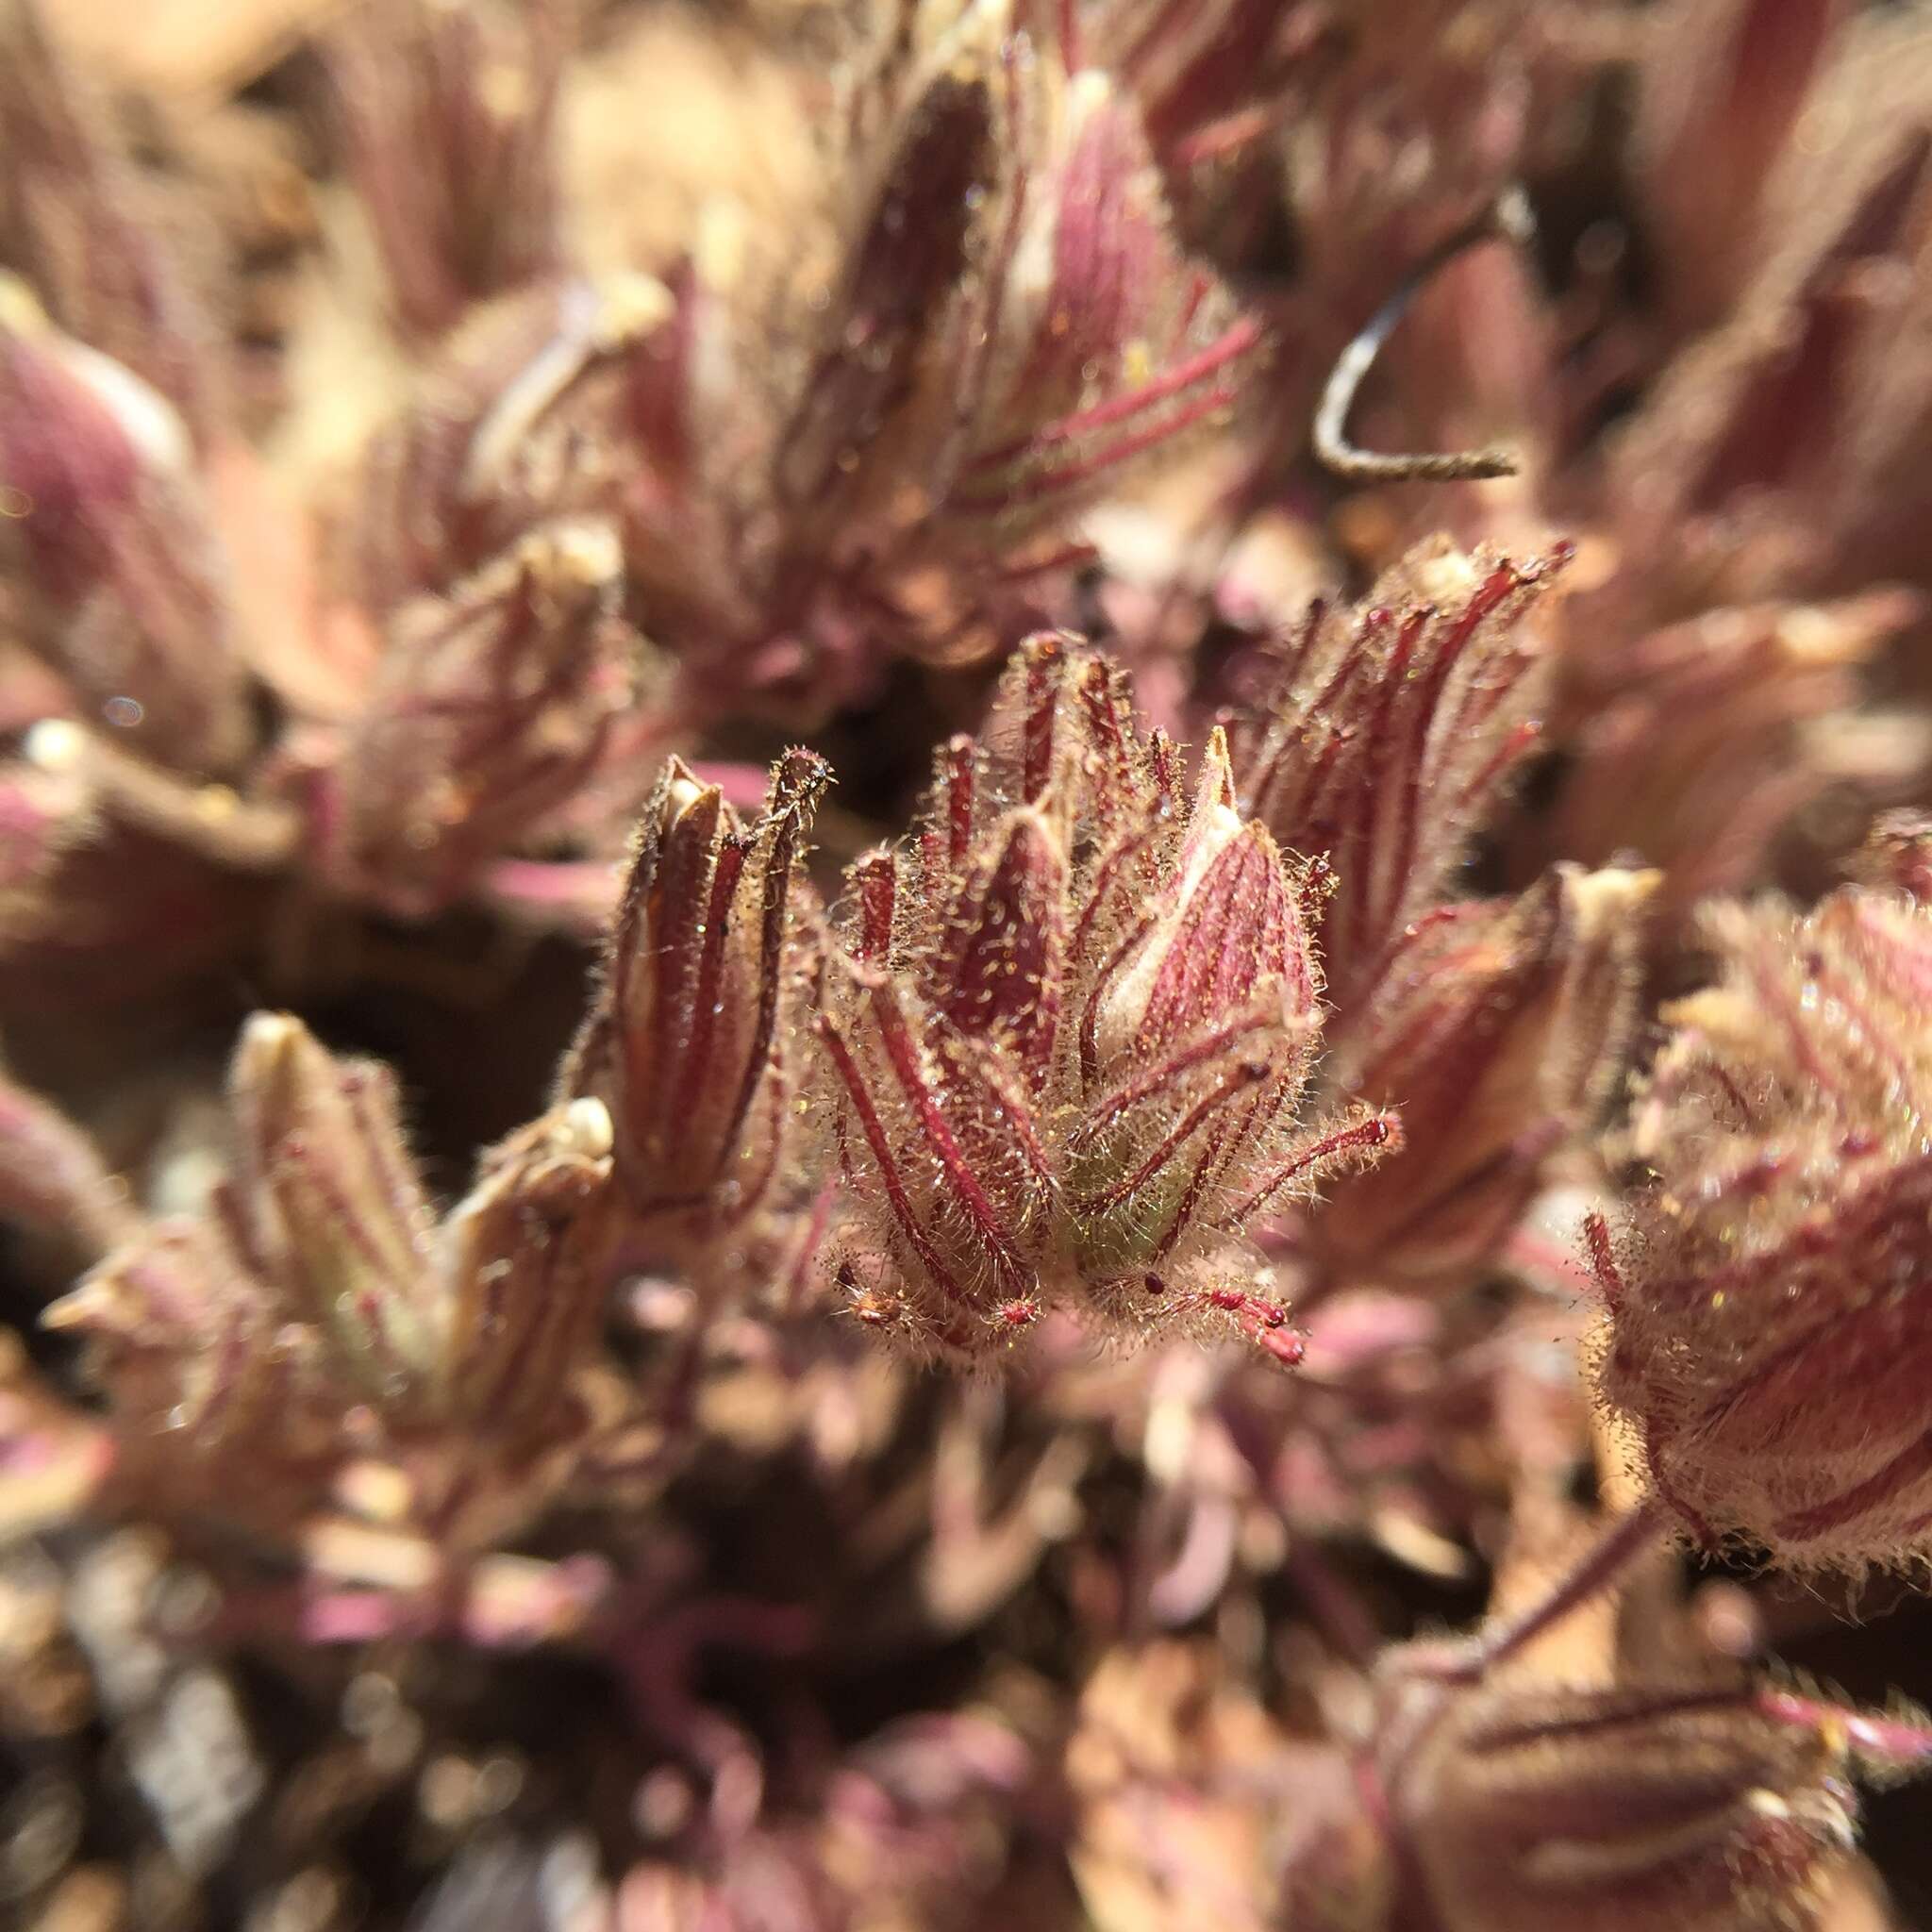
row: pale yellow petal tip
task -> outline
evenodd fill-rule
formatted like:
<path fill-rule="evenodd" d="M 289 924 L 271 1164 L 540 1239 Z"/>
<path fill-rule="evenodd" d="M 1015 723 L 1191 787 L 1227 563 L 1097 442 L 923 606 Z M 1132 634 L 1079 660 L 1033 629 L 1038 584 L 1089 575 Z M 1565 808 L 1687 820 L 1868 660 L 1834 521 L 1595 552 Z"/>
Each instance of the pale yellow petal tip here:
<path fill-rule="evenodd" d="M 1230 814 L 1236 809 L 1237 792 L 1228 741 L 1224 728 L 1217 724 L 1210 732 L 1203 751 L 1197 791 L 1197 811 L 1220 810 Z M 1226 828 L 1231 835 L 1234 828 L 1231 824 Z"/>
<path fill-rule="evenodd" d="M 1576 874 L 1567 885 L 1572 905 L 1585 928 L 1601 929 L 1616 922 L 1641 917 L 1661 888 L 1664 876 L 1661 870 L 1611 867 Z"/>
<path fill-rule="evenodd" d="M 245 1045 L 259 1051 L 275 1052 L 283 1051 L 308 1038 L 308 1030 L 299 1018 L 288 1012 L 261 1010 L 251 1014 L 243 1024 L 242 1039 Z"/>
<path fill-rule="evenodd" d="M 237 1071 L 244 1069 L 257 1079 L 268 1072 L 291 1072 L 305 1056 L 321 1050 L 304 1023 L 293 1014 L 278 1011 L 258 1011 L 243 1023 L 236 1055 Z"/>
<path fill-rule="evenodd" d="M 0 270 L 0 329 L 25 336 L 45 335 L 50 326 L 45 311 L 28 284 L 16 275 Z"/>
<path fill-rule="evenodd" d="M 1420 547 L 1404 559 L 1419 597 L 1443 607 L 1453 604 L 1474 592 L 1483 577 L 1476 559 L 1446 539 L 1440 545 Z"/>
<path fill-rule="evenodd" d="M 624 552 L 615 525 L 602 519 L 587 518 L 568 521 L 531 534 L 519 547 L 519 559 L 541 582 L 552 586 L 596 590 L 614 585 L 624 575 Z"/>
<path fill-rule="evenodd" d="M 98 1284 L 84 1284 L 47 1306 L 40 1315 L 40 1326 L 55 1332 L 73 1332 L 99 1325 L 111 1311 L 113 1299 L 109 1291 Z"/>
<path fill-rule="evenodd" d="M 597 335 L 601 343 L 613 350 L 638 339 L 669 320 L 675 310 L 675 300 L 668 287 L 654 275 L 622 270 L 601 279 L 595 286 L 599 307 Z"/>
<path fill-rule="evenodd" d="M 557 1127 L 557 1138 L 560 1150 L 593 1160 L 601 1159 L 609 1155 L 614 1145 L 614 1128 L 610 1114 L 604 1102 L 594 1097 L 581 1096 L 571 1101 L 563 1109 Z"/>

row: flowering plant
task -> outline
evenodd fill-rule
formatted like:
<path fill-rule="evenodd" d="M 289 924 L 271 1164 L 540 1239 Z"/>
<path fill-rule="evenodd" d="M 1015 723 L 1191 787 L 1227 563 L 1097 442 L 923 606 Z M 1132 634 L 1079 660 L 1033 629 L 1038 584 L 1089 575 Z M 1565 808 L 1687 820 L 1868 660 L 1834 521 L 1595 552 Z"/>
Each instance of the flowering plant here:
<path fill-rule="evenodd" d="M 0 0 L 0 1898 L 35 1926 L 660 1932 L 1269 1932 L 1870 1930 L 1922 1877 L 1874 1791 L 1926 1766 L 1932 1724 L 1879 1691 L 1903 1619 L 1835 1633 L 1931 1548 L 1932 830 L 1922 641 L 1932 66 L 1917 15 L 1813 0 L 450 0 L 172 8 L 122 45 L 64 0 Z"/>

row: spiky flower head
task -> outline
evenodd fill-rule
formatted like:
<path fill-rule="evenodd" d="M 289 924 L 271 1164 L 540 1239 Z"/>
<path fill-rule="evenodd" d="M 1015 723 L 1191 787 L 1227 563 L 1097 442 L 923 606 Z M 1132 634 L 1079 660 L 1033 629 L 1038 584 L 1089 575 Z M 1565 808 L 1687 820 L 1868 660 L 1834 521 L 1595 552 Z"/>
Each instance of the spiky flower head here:
<path fill-rule="evenodd" d="M 1802 916 L 1776 901 L 1714 906 L 1703 922 L 1716 983 L 1664 1010 L 1672 1030 L 1639 1104 L 1630 1145 L 1641 1174 L 1623 1234 L 1595 1223 L 1591 1240 L 1609 1305 L 1601 1391 L 1634 1431 L 1655 1492 L 1702 1541 L 1734 1537 L 1802 1566 L 1887 1564 L 1924 1551 L 1932 1516 L 1932 1429 L 1924 1307 L 1932 1264 L 1932 1069 L 1924 1024 L 1925 988 L 1932 983 L 1932 909 L 1899 891 L 1850 886 Z"/>
<path fill-rule="evenodd" d="M 1272 664 L 1262 688 L 1228 720 L 1234 771 L 1248 808 L 1286 848 L 1324 859 L 1336 882 L 1316 930 L 1335 1004 L 1346 1014 L 1412 923 L 1453 895 L 1452 875 L 1536 741 L 1548 670 L 1528 612 L 1567 555 L 1559 550 L 1546 562 L 1468 557 L 1441 541 L 1412 551 L 1354 612 L 1317 608 Z"/>
<path fill-rule="evenodd" d="M 1283 1359 L 1298 1352 L 1241 1232 L 1328 1169 L 1374 1155 L 1394 1132 L 1383 1116 L 1306 1129 L 1297 1116 L 1321 1025 L 1321 976 L 1307 935 L 1304 872 L 1287 862 L 1265 826 L 1238 810 L 1224 741 L 1214 735 L 1190 789 L 1176 750 L 1159 732 L 1143 739 L 1124 677 L 1108 659 L 1046 635 L 1030 641 L 1006 676 L 983 738 L 947 744 L 917 838 L 908 850 L 875 854 L 854 868 L 844 945 L 829 959 L 819 1036 L 830 1123 L 853 1205 L 839 1267 L 860 1318 L 956 1357 L 979 1357 L 1056 1305 L 1070 1307 L 1124 1336 L 1218 1314 Z"/>

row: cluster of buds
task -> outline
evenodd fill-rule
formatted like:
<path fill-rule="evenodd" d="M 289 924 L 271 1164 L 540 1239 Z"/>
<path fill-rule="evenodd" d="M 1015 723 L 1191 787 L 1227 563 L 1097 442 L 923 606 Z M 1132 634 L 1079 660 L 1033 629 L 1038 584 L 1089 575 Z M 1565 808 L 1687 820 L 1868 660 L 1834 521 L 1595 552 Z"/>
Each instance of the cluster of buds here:
<path fill-rule="evenodd" d="M 473 1191 L 442 1216 L 431 1207 L 401 1131 L 394 1077 L 375 1062 L 336 1060 L 291 1016 L 259 1014 L 245 1029 L 229 1075 L 234 1162 L 201 1213 L 160 1218 L 132 1230 L 43 1320 L 84 1336 L 112 1408 L 119 1456 L 113 1476 L 128 1495 L 283 1522 L 291 1504 L 315 1503 L 349 1457 L 433 1454 L 417 1502 L 437 1528 L 461 1541 L 465 1511 L 494 1527 L 504 1496 L 483 1493 L 478 1473 L 498 1457 L 523 1472 L 582 1427 L 569 1384 L 603 1306 L 609 1220 L 600 1210 L 610 1169 L 610 1120 L 595 1100 L 558 1108 L 484 1157 Z"/>
<path fill-rule="evenodd" d="M 1917 603 L 1890 585 L 1924 586 L 1924 558 L 1908 533 L 1923 521 L 1920 481 L 1910 464 L 1925 406 L 1923 203 L 1927 157 L 1921 52 L 1905 25 L 1814 0 L 1777 7 L 1717 0 L 1558 26 L 1581 68 L 1627 59 L 1632 95 L 1628 210 L 1588 230 L 1547 289 L 1552 259 L 1486 246 L 1447 266 L 1398 332 L 1368 401 L 1374 441 L 1505 436 L 1523 475 L 1451 494 L 1388 491 L 1338 519 L 1342 541 L 1377 562 L 1411 535 L 1450 525 L 1466 541 L 1539 541 L 1551 526 L 1573 534 L 1580 557 L 1552 640 L 1553 810 L 1525 836 L 1540 859 L 1640 857 L 1665 871 L 1655 929 L 1674 940 L 1696 898 L 1770 878 L 1815 879 L 1814 847 L 1838 841 L 1851 814 L 1900 796 L 1924 764 L 1917 721 L 1867 708 Z M 1639 254 L 1656 275 L 1634 314 L 1629 262 Z M 1520 40 L 1516 82 L 1534 81 L 1534 33 Z M 1478 38 L 1510 9 L 1469 8 Z"/>
<path fill-rule="evenodd" d="M 624 554 L 611 523 L 537 501 L 459 545 L 445 528 L 413 572 L 345 595 L 326 576 L 309 523 L 286 506 L 234 427 L 220 344 L 117 132 L 25 5 L 5 10 L 8 192 L 0 208 L 0 552 L 8 618 L 48 672 L 29 677 L 17 652 L 7 661 L 8 728 L 40 720 L 0 778 L 25 820 L 1 916 L 8 962 L 43 970 L 58 956 L 89 961 L 136 936 L 147 969 L 182 972 L 235 939 L 238 879 L 292 877 L 297 891 L 416 919 L 491 890 L 497 860 L 603 847 L 567 810 L 617 773 L 618 810 L 635 808 L 639 742 L 613 728 L 635 700 L 643 647 L 623 616 Z M 446 91 L 475 106 L 491 85 L 521 86 L 519 63 L 472 44 L 469 18 L 416 23 L 447 38 Z M 72 796 L 64 813 L 37 810 L 52 783 Z"/>
<path fill-rule="evenodd" d="M 0 1077 L 0 1218 L 27 1231 L 22 1275 L 78 1258 L 33 1367 L 0 1329 L 0 1546 L 9 1527 L 71 1524 L 25 1560 L 54 1572 L 122 1511 L 189 1542 L 208 1643 L 461 1644 L 465 1735 L 502 1709 L 484 1652 L 542 1643 L 607 1674 L 611 1710 L 573 1709 L 583 1777 L 542 1764 L 498 1842 L 531 1912 L 629 1927 L 844 1931 L 1086 1917 L 1106 1932 L 1206 1914 L 1232 1931 L 1582 1932 L 1828 1923 L 1823 1900 L 1855 1872 L 1856 1787 L 1932 1758 L 1932 1734 L 1679 1654 L 1653 1626 L 1639 1655 L 1562 1676 L 1532 1657 L 1665 1532 L 1853 1573 L 1932 1554 L 1932 833 L 1904 815 L 1810 912 L 1710 893 L 1816 876 L 1858 812 L 1911 795 L 1925 735 L 1856 715 L 1930 585 L 1925 64 L 1850 0 L 885 0 L 869 7 L 613 9 L 580 36 L 572 0 L 400 0 L 320 27 L 258 111 L 280 134 L 305 87 L 333 242 L 331 288 L 306 275 L 270 406 L 253 414 L 236 325 L 163 182 L 173 108 L 103 111 L 25 0 L 0 0 L 0 996 L 11 1061 L 58 1085 L 102 1141 Z M 134 988 L 244 951 L 409 969 L 468 935 L 471 909 L 608 927 L 589 1010 L 541 1113 L 434 1200 L 402 1124 L 398 1080 L 258 1014 L 240 1041 L 225 1108 L 177 1062 L 119 1078 L 24 1036 L 27 1001 Z M 1584 1478 L 1593 1392 L 1646 1497 L 1529 1615 L 1392 1652 L 1379 1564 L 1404 1565 L 1413 1611 L 1431 1581 L 1467 1580 L 1507 1502 L 1523 1522 Z M 787 165 L 706 170 L 663 197 L 705 211 L 637 248 L 590 179 L 663 188 L 659 47 L 701 44 L 782 91 Z M 829 910 L 808 870 L 830 767 L 785 752 L 759 811 L 739 781 L 791 727 L 852 746 L 852 823 L 898 798 L 888 738 L 954 730 L 1010 658 L 978 735 L 942 743 L 912 836 L 853 862 Z M 994 1662 L 982 1705 L 835 1744 L 811 1690 L 816 1667 L 872 1673 L 886 1698 L 1008 1601 L 1041 1629 L 1041 1676 Z M 611 1873 L 564 1901 L 543 1810 L 632 1779 Z M 1539 1238 L 1626 1161 L 1629 1199 L 1586 1225 L 1596 1308 L 1530 1291 Z M 1694 930 L 1713 984 L 1666 1008 L 1626 1132 L 1598 1137 L 1639 1024 L 1644 975 L 1693 984 L 1672 947 Z M 403 1816 L 396 1766 L 440 1806 L 454 1779 L 429 1718 L 388 1765 L 308 1803 Z M 713 1641 L 789 1659 L 781 1695 L 699 1663 Z M 22 1649 L 18 1548 L 0 1547 L 0 1665 Z M 1455 481 L 1339 506 L 1301 464 L 1353 482 Z M 429 1856 L 490 1871 L 470 1807 Z M 0 1894 L 42 1802 L 0 1815 Z M 1359 566 L 1358 606 L 1280 622 Z M 425 1928 L 510 1906 L 446 1887 Z M 906 1369 L 1024 1363 L 1000 1386 Z M 568 950 L 546 945 L 531 979 L 574 988 Z M 252 1919 L 320 1922 L 256 1887 Z M 438 1690 L 441 1658 L 408 1657 L 411 1696 Z"/>
<path fill-rule="evenodd" d="M 1070 1306 L 1127 1335 L 1217 1312 L 1285 1361 L 1299 1349 L 1241 1233 L 1331 1171 L 1373 1158 L 1396 1138 L 1391 1118 L 1362 1113 L 1309 1130 L 1298 1117 L 1321 1026 L 1321 976 L 1308 933 L 1310 875 L 1287 861 L 1264 824 L 1240 812 L 1224 739 L 1210 739 L 1190 800 L 1177 751 L 1159 732 L 1142 740 L 1123 675 L 1109 662 L 1046 636 L 1028 643 L 1006 676 L 984 737 L 944 746 L 920 833 L 909 851 L 875 854 L 854 866 L 843 946 L 829 958 L 819 1030 L 829 1123 L 850 1204 L 839 1272 L 861 1320 L 969 1360 L 1029 1327 L 1050 1307 Z"/>
<path fill-rule="evenodd" d="M 886 654 L 909 651 L 947 663 L 994 656 L 1018 624 L 1059 613 L 1085 547 L 1072 534 L 1076 513 L 1193 429 L 1225 420 L 1260 355 L 1262 332 L 1209 269 L 1178 250 L 1136 105 L 1097 70 L 1071 71 L 1050 41 L 1008 32 L 1005 8 L 971 4 L 936 33 L 909 20 L 855 85 L 824 200 L 780 260 L 722 228 L 658 273 L 537 285 L 456 340 L 403 420 L 378 442 L 349 541 L 371 586 L 395 578 L 401 551 L 461 552 L 508 518 L 593 508 L 621 525 L 633 615 L 677 659 L 691 702 L 817 713 L 870 683 Z"/>
<path fill-rule="evenodd" d="M 1925 1408 L 1923 1298 L 1932 1260 L 1932 1168 L 1924 1127 L 1932 1084 L 1923 1017 L 1932 950 L 1932 910 L 1905 891 L 1855 885 L 1801 916 L 1776 902 L 1712 907 L 1702 928 L 1719 965 L 1716 984 L 1665 1009 L 1673 1030 L 1636 1108 L 1629 1149 L 1644 1179 L 1629 1199 L 1627 1234 L 1592 1223 L 1591 1244 L 1608 1311 L 1601 1391 L 1634 1432 L 1657 1499 L 1707 1546 L 1729 1536 L 1803 1567 L 1885 1565 L 1924 1551 L 1932 1516 L 1932 1421 Z M 1871 856 L 1880 876 L 1921 877 L 1924 843 L 1899 834 Z"/>
<path fill-rule="evenodd" d="M 185 901 L 210 873 L 253 874 L 410 920 L 476 898 L 572 919 L 581 898 L 535 868 L 613 857 L 666 719 L 638 696 L 646 633 L 683 674 L 675 700 L 702 713 L 836 705 L 902 650 L 951 662 L 996 654 L 1024 625 L 1062 614 L 1085 550 L 1073 521 L 1104 490 L 1228 413 L 1263 348 L 1260 324 L 1174 242 L 1139 102 L 1047 31 L 1009 33 L 1004 8 L 975 5 L 883 35 L 862 61 L 803 256 L 709 240 L 658 274 L 585 279 L 562 251 L 555 152 L 566 31 L 560 12 L 413 8 L 330 42 L 348 176 L 378 242 L 400 329 L 426 351 L 398 418 L 374 439 L 323 530 L 278 504 L 228 423 L 216 341 L 162 240 L 115 211 L 126 152 L 25 7 L 8 12 L 9 45 L 39 82 L 17 121 L 19 192 L 0 208 L 0 258 L 32 281 L 7 285 L 0 316 L 0 562 L 9 562 L 8 610 L 59 678 L 55 703 L 96 741 L 138 755 L 141 780 L 91 792 L 87 846 L 127 865 L 144 839 L 186 846 Z"/>

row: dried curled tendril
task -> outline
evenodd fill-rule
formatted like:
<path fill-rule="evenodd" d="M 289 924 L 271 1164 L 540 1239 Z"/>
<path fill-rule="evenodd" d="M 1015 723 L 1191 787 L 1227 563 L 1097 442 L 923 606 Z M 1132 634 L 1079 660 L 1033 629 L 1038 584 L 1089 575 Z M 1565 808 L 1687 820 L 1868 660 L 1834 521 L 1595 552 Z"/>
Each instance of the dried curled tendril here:
<path fill-rule="evenodd" d="M 1423 258 L 1338 358 L 1324 391 L 1312 427 L 1313 447 L 1320 461 L 1339 477 L 1358 482 L 1482 480 L 1515 475 L 1520 467 L 1514 455 L 1497 446 L 1474 451 L 1396 454 L 1363 451 L 1348 440 L 1345 425 L 1359 388 L 1379 354 L 1422 291 L 1440 271 L 1474 245 L 1495 238 L 1524 247 L 1533 236 L 1533 218 L 1524 192 L 1512 183 L 1475 218 L 1459 227 Z"/>

